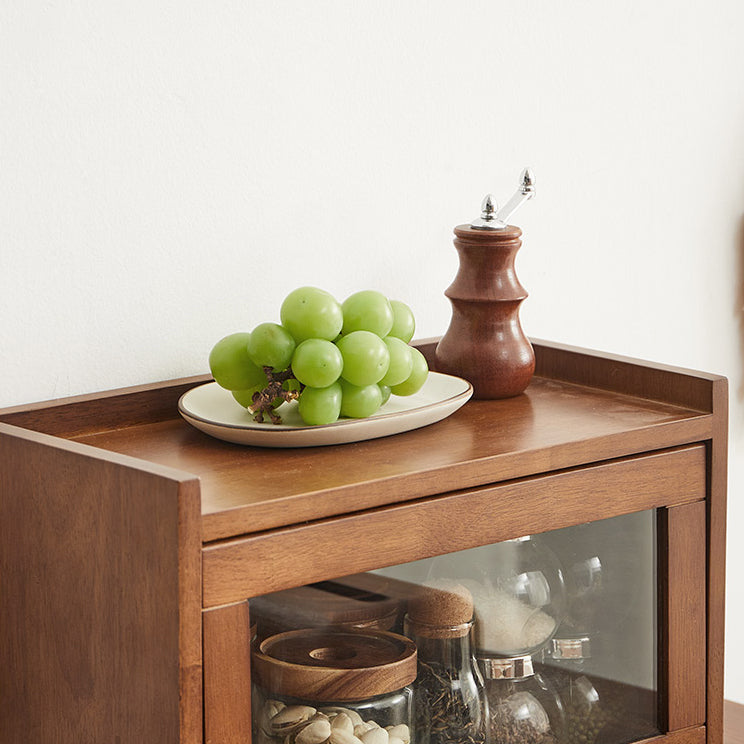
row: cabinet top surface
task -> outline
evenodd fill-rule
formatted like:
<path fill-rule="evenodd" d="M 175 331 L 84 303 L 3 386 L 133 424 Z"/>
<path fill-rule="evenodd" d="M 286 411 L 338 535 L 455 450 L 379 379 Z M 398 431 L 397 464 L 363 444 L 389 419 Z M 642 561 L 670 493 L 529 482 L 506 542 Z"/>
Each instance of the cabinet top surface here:
<path fill-rule="evenodd" d="M 444 421 L 410 432 L 374 440 L 335 446 L 295 449 L 266 449 L 229 444 L 212 438 L 188 425 L 175 411 L 149 421 L 147 416 L 128 415 L 125 403 L 121 403 L 128 425 L 91 427 L 69 424 L 69 431 L 52 431 L 40 424 L 36 428 L 73 441 L 193 474 L 200 479 L 202 506 L 202 538 L 206 542 L 458 490 L 514 479 L 706 439 L 711 435 L 711 412 L 629 394 L 536 375 L 523 395 L 499 401 L 471 401 Z M 20 425 L 35 423 L 32 415 L 0 413 L 0 421 Z M 133 406 L 137 395 L 131 395 L 126 406 Z M 159 395 L 157 385 L 148 394 Z"/>

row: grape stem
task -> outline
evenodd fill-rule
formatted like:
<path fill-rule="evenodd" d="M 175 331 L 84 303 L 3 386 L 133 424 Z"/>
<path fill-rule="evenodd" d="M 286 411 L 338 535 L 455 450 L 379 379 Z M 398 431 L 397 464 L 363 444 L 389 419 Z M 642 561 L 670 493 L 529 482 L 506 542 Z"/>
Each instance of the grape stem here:
<path fill-rule="evenodd" d="M 273 410 L 277 399 L 287 402 L 299 398 L 301 390 L 286 390 L 282 387 L 284 382 L 294 377 L 291 367 L 281 372 L 276 372 L 269 366 L 263 366 L 268 381 L 266 387 L 262 390 L 255 392 L 252 397 L 252 403 L 248 408 L 257 423 L 264 423 L 266 414 L 274 425 L 282 424 L 281 417 Z"/>

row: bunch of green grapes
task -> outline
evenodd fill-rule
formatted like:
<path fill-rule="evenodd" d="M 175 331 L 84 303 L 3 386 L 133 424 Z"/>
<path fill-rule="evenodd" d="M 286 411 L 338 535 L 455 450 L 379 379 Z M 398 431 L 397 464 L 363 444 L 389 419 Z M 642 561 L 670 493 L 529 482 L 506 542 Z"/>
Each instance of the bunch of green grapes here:
<path fill-rule="evenodd" d="M 219 385 L 231 391 L 237 402 L 262 418 L 263 412 L 285 400 L 297 399 L 301 418 L 308 425 L 329 424 L 341 417 L 364 418 L 374 414 L 392 395 L 407 396 L 416 393 L 427 379 L 428 367 L 424 355 L 409 344 L 416 328 L 412 310 L 403 302 L 391 300 L 375 290 L 359 291 L 340 303 L 328 292 L 314 287 L 302 287 L 290 293 L 281 304 L 279 324 L 270 322 L 261 323 L 249 333 L 234 333 L 218 341 L 209 355 L 210 371 Z M 273 421 L 278 422 L 278 416 L 268 411 Z"/>

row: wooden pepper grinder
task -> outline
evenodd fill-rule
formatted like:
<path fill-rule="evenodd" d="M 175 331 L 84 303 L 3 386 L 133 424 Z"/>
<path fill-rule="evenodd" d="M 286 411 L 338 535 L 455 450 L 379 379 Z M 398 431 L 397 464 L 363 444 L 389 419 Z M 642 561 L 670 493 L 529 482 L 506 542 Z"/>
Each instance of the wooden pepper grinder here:
<path fill-rule="evenodd" d="M 473 385 L 475 399 L 496 399 L 516 396 L 525 390 L 534 372 L 535 364 L 534 352 L 519 323 L 519 306 L 528 295 L 518 280 L 514 268 L 515 255 L 521 245 L 521 230 L 505 222 L 523 203 L 534 196 L 535 188 L 531 172 L 526 168 L 522 173 L 518 190 L 502 209 L 498 210 L 490 194 L 483 200 L 481 217 L 468 224 L 454 227 L 454 243 L 459 255 L 459 270 L 453 282 L 445 292 L 452 305 L 452 318 L 448 329 L 436 348 L 435 361 L 437 371 L 463 377 Z"/>

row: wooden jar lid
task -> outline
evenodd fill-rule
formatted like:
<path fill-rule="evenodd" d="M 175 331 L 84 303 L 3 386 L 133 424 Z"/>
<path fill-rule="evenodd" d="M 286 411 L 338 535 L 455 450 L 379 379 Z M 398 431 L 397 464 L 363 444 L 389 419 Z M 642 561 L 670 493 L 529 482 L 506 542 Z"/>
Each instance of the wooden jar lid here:
<path fill-rule="evenodd" d="M 417 672 L 417 657 L 415 644 L 405 637 L 385 631 L 335 632 L 312 629 L 285 632 L 265 639 L 253 654 L 253 670 L 260 685 L 269 692 L 317 702 L 358 701 L 400 690 L 415 680 Z"/>
<path fill-rule="evenodd" d="M 407 620 L 408 626 L 414 634 L 429 638 L 455 638 L 467 636 L 472 626 L 474 606 L 471 593 L 466 587 L 456 582 L 442 581 L 422 586 L 411 599 L 409 603 Z"/>

